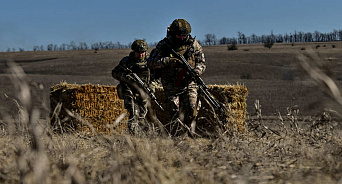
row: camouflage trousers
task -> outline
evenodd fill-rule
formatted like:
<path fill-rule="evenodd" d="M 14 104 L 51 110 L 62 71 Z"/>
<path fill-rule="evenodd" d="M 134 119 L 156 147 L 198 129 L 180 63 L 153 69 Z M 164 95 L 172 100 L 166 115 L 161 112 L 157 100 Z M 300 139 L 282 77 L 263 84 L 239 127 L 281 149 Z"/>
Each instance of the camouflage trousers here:
<path fill-rule="evenodd" d="M 128 127 L 130 131 L 136 126 L 140 126 L 137 123 L 145 121 L 145 118 L 147 114 L 147 98 L 143 98 L 137 90 L 133 89 L 129 86 L 126 84 L 122 84 L 120 83 L 117 87 L 118 94 L 119 98 L 124 100 L 124 107 L 128 112 L 129 114 Z"/>
<path fill-rule="evenodd" d="M 201 105 L 200 101 L 198 99 L 198 89 L 197 85 L 193 82 L 189 84 L 187 88 L 180 92 L 175 94 L 172 94 L 172 89 L 163 88 L 167 97 L 166 106 L 166 107 L 170 114 L 172 118 L 172 120 L 179 119 L 187 125 L 191 125 L 191 124 L 196 118 Z"/>

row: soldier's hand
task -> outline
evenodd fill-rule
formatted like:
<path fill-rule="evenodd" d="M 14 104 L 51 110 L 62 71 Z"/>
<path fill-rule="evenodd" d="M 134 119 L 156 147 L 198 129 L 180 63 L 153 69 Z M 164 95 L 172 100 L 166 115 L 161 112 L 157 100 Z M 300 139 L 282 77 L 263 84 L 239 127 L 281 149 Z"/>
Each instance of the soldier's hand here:
<path fill-rule="evenodd" d="M 201 74 L 201 73 L 200 69 L 196 68 L 195 67 L 194 71 L 196 74 L 200 76 Z"/>
<path fill-rule="evenodd" d="M 130 81 L 135 81 L 131 74 L 127 74 L 126 76 L 125 74 L 125 78 Z"/>
<path fill-rule="evenodd" d="M 170 65 L 174 67 L 182 67 L 183 65 L 182 61 L 176 58 L 172 58 L 171 56 L 170 61 Z"/>
<path fill-rule="evenodd" d="M 164 57 L 162 60 L 163 64 L 166 66 L 170 66 L 175 67 L 182 64 L 182 63 L 179 59 L 171 57 Z"/>

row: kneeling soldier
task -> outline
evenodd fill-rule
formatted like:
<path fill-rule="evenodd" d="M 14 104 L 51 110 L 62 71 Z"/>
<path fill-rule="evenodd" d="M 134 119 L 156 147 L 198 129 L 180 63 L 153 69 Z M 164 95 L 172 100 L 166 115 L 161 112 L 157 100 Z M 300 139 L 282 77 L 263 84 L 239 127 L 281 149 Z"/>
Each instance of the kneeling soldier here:
<path fill-rule="evenodd" d="M 124 57 L 116 67 L 112 71 L 112 77 L 120 81 L 120 83 L 117 87 L 119 98 L 124 100 L 124 106 L 129 113 L 128 127 L 131 134 L 140 129 L 139 123 L 142 123 L 145 119 L 147 112 L 147 105 L 148 97 L 146 93 L 142 92 L 141 88 L 132 76 L 133 73 L 137 74 L 145 84 L 149 85 L 151 83 L 150 78 L 150 71 L 147 66 L 147 62 L 146 60 L 148 56 L 147 50 L 148 48 L 146 41 L 142 40 L 135 40 L 131 46 L 132 52 L 130 52 L 129 56 Z"/>

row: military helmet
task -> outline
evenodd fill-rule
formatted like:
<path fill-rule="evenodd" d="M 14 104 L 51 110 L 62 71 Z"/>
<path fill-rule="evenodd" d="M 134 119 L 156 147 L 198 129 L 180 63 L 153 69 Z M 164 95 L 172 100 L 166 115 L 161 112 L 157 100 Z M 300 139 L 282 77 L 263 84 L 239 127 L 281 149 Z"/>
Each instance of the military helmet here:
<path fill-rule="evenodd" d="M 148 48 L 148 45 L 145 40 L 136 40 L 132 43 L 131 48 L 132 50 L 136 52 L 146 52 Z"/>
<path fill-rule="evenodd" d="M 184 19 L 175 19 L 170 26 L 170 31 L 171 31 L 173 35 L 189 35 L 191 32 L 191 27 L 189 23 Z"/>

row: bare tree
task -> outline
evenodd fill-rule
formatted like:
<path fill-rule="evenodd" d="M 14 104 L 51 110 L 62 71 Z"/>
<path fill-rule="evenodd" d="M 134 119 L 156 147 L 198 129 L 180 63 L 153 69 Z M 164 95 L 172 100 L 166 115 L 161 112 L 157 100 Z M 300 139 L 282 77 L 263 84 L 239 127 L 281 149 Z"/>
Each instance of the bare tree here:
<path fill-rule="evenodd" d="M 264 46 L 270 49 L 273 45 L 274 43 L 270 36 L 268 37 L 267 38 L 267 39 L 265 43 L 264 42 Z"/>
<path fill-rule="evenodd" d="M 205 44 L 208 45 L 216 45 L 216 35 L 214 34 L 206 34 L 205 37 Z"/>
<path fill-rule="evenodd" d="M 53 49 L 53 44 L 48 44 L 47 47 L 47 51 L 52 51 Z"/>
<path fill-rule="evenodd" d="M 225 37 L 224 37 L 220 39 L 219 42 L 220 45 L 228 44 L 228 39 Z"/>
<path fill-rule="evenodd" d="M 320 32 L 316 30 L 315 32 L 314 30 L 314 41 L 319 41 L 317 42 L 321 41 L 321 33 Z"/>
<path fill-rule="evenodd" d="M 338 32 L 339 40 L 342 41 L 342 31 L 341 28 Z"/>
<path fill-rule="evenodd" d="M 305 33 L 304 36 L 304 42 L 312 42 L 313 41 L 313 37 L 312 33 Z"/>
<path fill-rule="evenodd" d="M 40 47 L 38 46 L 34 46 L 33 49 L 33 51 L 39 51 L 40 49 Z"/>
<path fill-rule="evenodd" d="M 254 33 L 250 36 L 251 38 L 250 39 L 251 43 L 257 43 L 257 37 Z"/>

